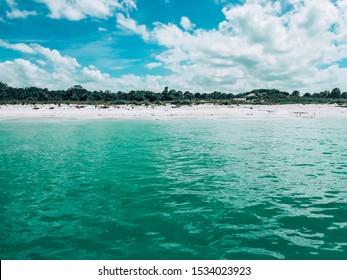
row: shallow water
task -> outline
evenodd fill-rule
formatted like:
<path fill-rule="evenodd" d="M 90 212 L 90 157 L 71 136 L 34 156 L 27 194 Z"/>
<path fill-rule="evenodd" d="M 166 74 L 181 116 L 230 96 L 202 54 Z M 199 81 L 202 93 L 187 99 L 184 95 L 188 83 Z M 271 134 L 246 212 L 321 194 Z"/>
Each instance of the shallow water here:
<path fill-rule="evenodd" d="M 347 259 L 347 119 L 330 119 L 271 120 L 147 121 L 9 121 L 0 123 L 0 259 Z"/>

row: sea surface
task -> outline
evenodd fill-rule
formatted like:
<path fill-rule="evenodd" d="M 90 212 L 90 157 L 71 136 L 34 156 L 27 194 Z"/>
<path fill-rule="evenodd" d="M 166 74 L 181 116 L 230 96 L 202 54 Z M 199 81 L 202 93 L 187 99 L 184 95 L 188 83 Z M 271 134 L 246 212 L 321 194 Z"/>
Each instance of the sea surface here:
<path fill-rule="evenodd" d="M 347 119 L 326 119 L 225 120 L 117 121 L 37 121 L 23 120 L 0 122 L 0 259 L 257 259 L 347 259 Z"/>

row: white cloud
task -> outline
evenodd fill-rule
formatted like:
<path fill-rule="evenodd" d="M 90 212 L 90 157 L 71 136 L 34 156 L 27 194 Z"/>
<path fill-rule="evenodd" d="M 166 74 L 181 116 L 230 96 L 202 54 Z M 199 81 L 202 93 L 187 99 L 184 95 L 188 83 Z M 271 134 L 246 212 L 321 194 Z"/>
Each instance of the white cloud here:
<path fill-rule="evenodd" d="M 194 28 L 195 25 L 191 23 L 190 19 L 187 17 L 183 16 L 181 19 L 180 24 L 183 28 L 185 30 L 190 30 L 190 29 Z"/>
<path fill-rule="evenodd" d="M 149 34 L 145 25 L 138 25 L 136 21 L 128 17 L 127 17 L 120 13 L 118 13 L 117 16 L 117 23 L 119 27 L 125 29 L 125 30 L 129 30 L 136 34 L 140 35 L 145 41 L 149 40 Z"/>
<path fill-rule="evenodd" d="M 14 44 L 10 44 L 0 39 L 0 47 L 1 47 L 14 50 L 19 51 L 26 53 L 30 53 L 33 54 L 34 52 L 34 51 L 31 47 L 27 45 L 22 43 Z"/>
<path fill-rule="evenodd" d="M 31 61 L 23 59 L 16 59 L 13 61 L 7 61 L 0 64 L 2 68 L 1 76 L 8 84 L 16 86 L 28 86 L 33 85 L 37 86 L 41 85 L 46 87 L 55 88 L 61 86 L 65 87 L 63 83 L 69 83 L 73 81 L 75 77 L 79 75 L 80 65 L 75 58 L 61 55 L 59 51 L 43 47 L 38 44 L 30 44 L 30 45 L 22 43 L 18 44 L 10 44 L 0 39 L 0 47 L 2 47 L 33 55 L 34 56 L 34 60 L 37 64 Z"/>
<path fill-rule="evenodd" d="M 44 66 L 48 64 L 43 60 L 41 59 L 37 59 L 36 61 L 39 65 Z"/>
<path fill-rule="evenodd" d="M 4 81 L 10 85 L 19 87 L 24 86 L 34 86 L 45 87 L 50 82 L 48 77 L 49 77 L 48 73 L 29 61 L 22 59 L 16 59 L 13 61 L 6 61 L 0 64 L 0 76 L 3 77 Z M 26 84 L 25 81 L 30 81 L 30 83 Z"/>
<path fill-rule="evenodd" d="M 13 0 L 5 0 L 5 1 L 10 8 L 13 8 L 17 6 L 16 2 Z"/>
<path fill-rule="evenodd" d="M 157 62 L 154 62 L 146 64 L 146 68 L 151 69 L 157 68 L 163 65 L 162 64 L 162 63 Z"/>
<path fill-rule="evenodd" d="M 48 62 L 52 65 L 55 72 L 66 73 L 72 72 L 76 70 L 77 68 L 81 66 L 77 61 L 76 58 L 74 58 L 67 56 L 62 56 L 58 50 L 52 50 L 48 48 L 45 48 L 38 44 L 31 44 L 31 46 L 35 53 L 39 54 L 45 57 Z"/>
<path fill-rule="evenodd" d="M 103 18 L 107 18 L 113 15 L 116 10 L 120 10 L 124 12 L 127 12 L 131 10 L 136 9 L 136 0 L 100 0 L 96 1 L 84 0 L 77 0 L 73 1 L 65 0 L 34 0 L 46 5 L 50 12 L 49 16 L 56 19 L 63 18 L 70 20 L 80 20 L 88 17 Z"/>
<path fill-rule="evenodd" d="M 71 57 L 62 55 L 58 50 L 52 50 L 37 44 L 11 44 L 4 41 L 0 41 L 0 47 L 4 47 L 26 53 L 30 53 L 33 57 L 33 61 L 25 59 L 17 59 L 10 61 L 0 62 L 0 74 L 2 81 L 16 87 L 26 87 L 31 86 L 46 87 L 50 89 L 65 89 L 71 87 L 72 85 L 79 84 L 91 90 L 103 90 L 110 89 L 114 91 L 123 90 L 127 91 L 140 88 L 153 88 L 154 84 L 158 90 L 163 86 L 159 82 L 159 77 L 154 78 L 150 77 L 140 77 L 133 75 L 127 75 L 117 78 L 111 78 L 109 74 L 103 73 L 93 65 L 85 66 L 80 65 L 76 59 Z"/>
<path fill-rule="evenodd" d="M 152 61 L 144 66 L 148 69 L 163 67 L 172 73 L 165 76 L 153 75 L 140 76 L 130 75 L 114 78 L 93 66 L 81 66 L 75 58 L 63 55 L 57 50 L 52 50 L 36 44 L 11 44 L 0 40 L 0 46 L 31 54 L 33 61 L 19 59 L 12 61 L 6 61 L 0 64 L 0 74 L 4 81 L 11 85 L 25 86 L 42 84 L 50 88 L 66 88 L 79 83 L 91 90 L 96 89 L 126 90 L 137 89 L 162 90 L 164 86 L 181 90 L 207 92 L 216 90 L 237 93 L 256 88 L 275 88 L 291 91 L 296 89 L 302 92 L 314 92 L 338 87 L 347 91 L 347 68 L 339 67 L 339 61 L 347 58 L 347 5 L 345 0 L 330 1 L 286 0 L 278 1 L 246 0 L 243 4 L 227 6 L 222 11 L 225 18 L 216 28 L 209 30 L 193 28 L 190 21 L 182 18 L 181 25 L 156 23 L 152 29 L 140 24 L 127 15 L 116 13 L 118 27 L 140 36 L 144 41 L 159 45 L 164 50 L 157 53 Z M 93 16 L 87 13 L 81 13 L 85 16 Z"/>
<path fill-rule="evenodd" d="M 176 85 L 189 87 L 193 90 L 205 90 L 242 91 L 258 87 L 275 88 L 286 90 L 316 91 L 330 88 L 336 86 L 347 89 L 347 79 L 337 79 L 330 75 L 344 76 L 346 71 L 338 67 L 338 61 L 347 57 L 347 5 L 345 0 L 332 1 L 328 0 L 314 1 L 278 1 L 247 0 L 241 5 L 229 5 L 222 9 L 226 19 L 218 25 L 217 29 L 208 30 L 198 29 L 188 32 L 191 27 L 190 19 L 182 17 L 181 23 L 182 29 L 173 23 L 165 24 L 157 23 L 152 30 L 146 29 L 148 38 L 153 42 L 167 49 L 156 56 L 154 63 L 162 63 L 163 67 L 172 71 L 172 77 L 177 79 Z"/>
<path fill-rule="evenodd" d="M 223 4 L 228 3 L 228 0 L 213 0 L 215 4 Z"/>
<path fill-rule="evenodd" d="M 99 32 L 107 32 L 107 29 L 100 27 L 98 29 Z"/>
<path fill-rule="evenodd" d="M 17 3 L 13 0 L 5 0 L 9 7 L 10 7 L 10 11 L 6 11 L 6 14 L 7 18 L 13 19 L 18 18 L 22 18 L 22 19 L 26 18 L 31 15 L 37 15 L 37 12 L 35 11 L 19 10 L 17 7 Z"/>
<path fill-rule="evenodd" d="M 107 74 L 105 74 L 101 73 L 101 71 L 97 69 L 91 69 L 88 67 L 83 67 L 82 71 L 82 75 L 90 82 L 90 81 L 99 82 L 104 81 L 111 77 Z"/>
<path fill-rule="evenodd" d="M 14 9 L 15 10 L 13 10 L 9 12 L 7 10 L 6 15 L 6 16 L 11 19 L 18 18 L 26 18 L 31 15 L 37 15 L 36 11 L 30 11 Z"/>

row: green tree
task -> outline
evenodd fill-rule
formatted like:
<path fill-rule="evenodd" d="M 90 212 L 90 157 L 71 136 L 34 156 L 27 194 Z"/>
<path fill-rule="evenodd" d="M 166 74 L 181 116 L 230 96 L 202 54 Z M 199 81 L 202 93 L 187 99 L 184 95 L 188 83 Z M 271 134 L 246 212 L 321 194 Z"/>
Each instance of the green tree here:
<path fill-rule="evenodd" d="M 329 95 L 330 98 L 340 98 L 341 92 L 339 88 L 334 88 Z"/>

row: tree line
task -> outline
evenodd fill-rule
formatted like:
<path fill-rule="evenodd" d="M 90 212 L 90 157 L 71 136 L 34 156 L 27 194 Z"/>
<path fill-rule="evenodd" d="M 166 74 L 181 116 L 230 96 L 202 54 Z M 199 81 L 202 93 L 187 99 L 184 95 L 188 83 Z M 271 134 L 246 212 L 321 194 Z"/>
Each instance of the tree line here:
<path fill-rule="evenodd" d="M 120 91 L 116 92 L 107 91 L 89 91 L 78 84 L 66 90 L 49 90 L 46 88 L 33 87 L 19 88 L 11 87 L 4 83 L 0 82 L 0 102 L 4 104 L 11 103 L 17 104 L 22 103 L 84 103 L 94 104 L 95 103 L 122 104 L 164 103 L 167 102 L 175 104 L 187 104 L 209 102 L 214 103 L 227 104 L 244 102 L 255 103 L 318 103 L 341 102 L 345 103 L 347 100 L 347 92 L 341 92 L 339 88 L 335 88 L 331 91 L 325 91 L 317 93 L 309 93 L 301 94 L 298 90 L 291 93 L 282 91 L 275 89 L 258 89 L 247 92 L 237 94 L 215 91 L 211 93 L 193 93 L 189 91 L 182 92 L 166 88 L 161 92 L 156 92 L 145 90 L 134 90 L 127 92 Z"/>

